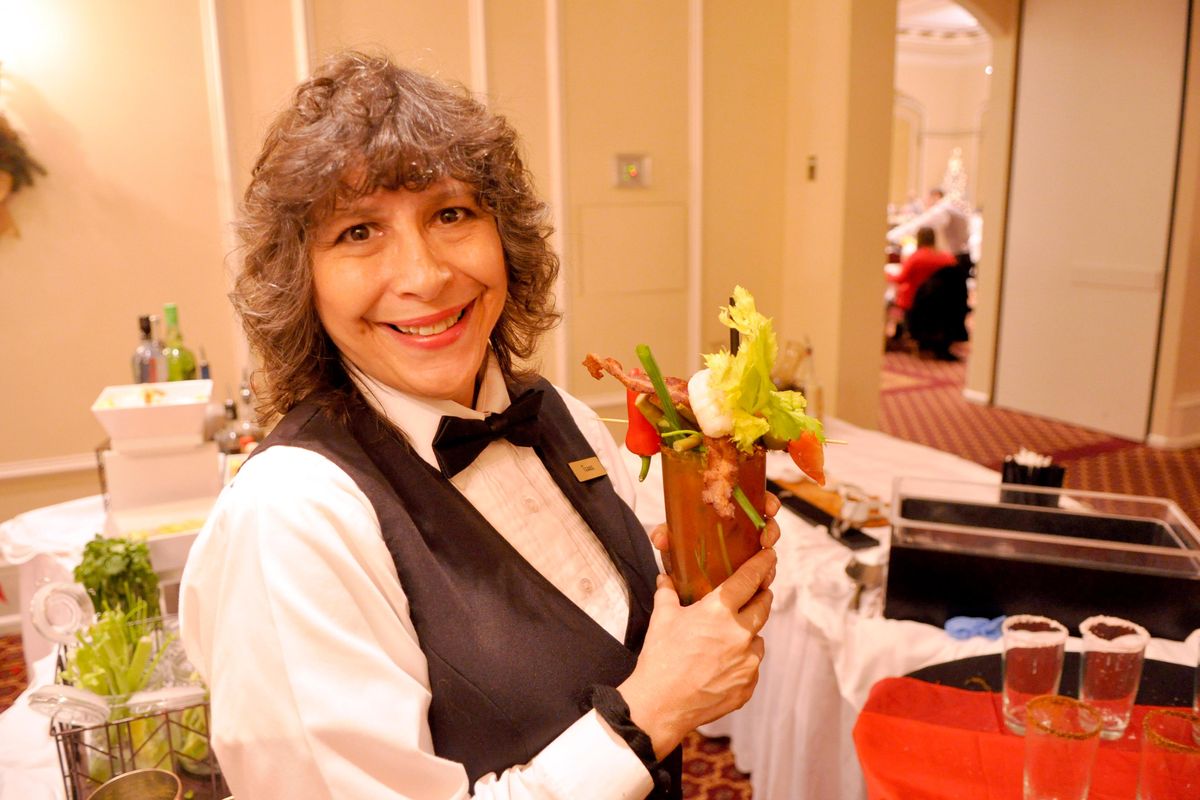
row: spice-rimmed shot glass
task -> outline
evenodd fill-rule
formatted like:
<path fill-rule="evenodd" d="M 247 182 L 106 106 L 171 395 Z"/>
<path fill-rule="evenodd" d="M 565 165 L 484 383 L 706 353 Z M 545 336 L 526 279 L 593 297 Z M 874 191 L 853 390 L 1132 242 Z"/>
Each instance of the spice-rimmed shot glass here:
<path fill-rule="evenodd" d="M 1142 800 L 1174 800 L 1200 797 L 1200 714 L 1179 709 L 1157 709 L 1147 713 L 1143 721 L 1143 733 L 1137 799 Z"/>
<path fill-rule="evenodd" d="M 1141 677 L 1145 649 L 1150 637 L 1146 629 L 1135 623 L 1111 616 L 1092 616 L 1080 624 L 1083 646 L 1080 662 L 1079 699 L 1098 709 L 1103 719 L 1101 736 L 1105 739 L 1117 739 L 1123 735 L 1128 724 Z"/>
<path fill-rule="evenodd" d="M 1003 681 L 1002 698 L 1003 714 L 1006 725 L 1011 731 L 1019 735 L 1025 733 L 1025 708 L 1030 699 L 1042 695 L 1057 694 L 1060 685 L 1067 630 L 1061 623 L 1046 617 L 1034 615 L 1016 615 L 1007 617 L 1002 626 L 1002 663 Z"/>
<path fill-rule="evenodd" d="M 691 450 L 679 452 L 665 445 L 661 451 L 665 507 L 669 536 L 670 572 L 682 604 L 686 605 L 701 599 L 761 548 L 759 531 L 742 508 L 735 506 L 733 518 L 722 518 L 713 507 L 702 499 L 707 454 Z M 764 513 L 766 450 L 760 447 L 751 455 L 739 454 L 737 483 L 760 516 Z"/>
<path fill-rule="evenodd" d="M 1090 785 L 1092 769 L 1100 739 L 1101 717 L 1097 710 L 1074 699 L 1055 695 L 1045 695 L 1030 699 L 1025 708 L 1025 723 L 1024 800 L 1085 800 Z"/>

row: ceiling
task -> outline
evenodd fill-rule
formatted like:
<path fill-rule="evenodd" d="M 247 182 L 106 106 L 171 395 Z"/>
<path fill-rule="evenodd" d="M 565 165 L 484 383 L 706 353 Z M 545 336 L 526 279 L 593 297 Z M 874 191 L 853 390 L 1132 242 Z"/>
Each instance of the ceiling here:
<path fill-rule="evenodd" d="M 897 32 L 901 35 L 933 39 L 975 38 L 987 35 L 975 17 L 959 5 L 951 0 L 899 0 L 898 9 Z"/>

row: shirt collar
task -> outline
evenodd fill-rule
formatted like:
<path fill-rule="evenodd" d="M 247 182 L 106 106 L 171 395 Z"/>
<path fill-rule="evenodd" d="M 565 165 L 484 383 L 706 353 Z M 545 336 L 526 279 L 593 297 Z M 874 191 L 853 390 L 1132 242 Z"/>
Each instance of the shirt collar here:
<path fill-rule="evenodd" d="M 427 398 L 400 391 L 369 376 L 351 362 L 345 361 L 347 370 L 357 387 L 370 404 L 404 434 L 417 454 L 434 468 L 438 466 L 431 444 L 443 415 L 472 419 L 481 419 L 488 414 L 504 411 L 511 402 L 501 369 L 489 351 L 474 410 L 451 400 Z"/>

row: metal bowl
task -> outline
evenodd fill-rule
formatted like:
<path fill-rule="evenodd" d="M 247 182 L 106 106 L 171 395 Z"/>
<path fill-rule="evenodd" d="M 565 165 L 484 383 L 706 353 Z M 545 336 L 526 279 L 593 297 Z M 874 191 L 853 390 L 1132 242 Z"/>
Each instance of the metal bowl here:
<path fill-rule="evenodd" d="M 180 800 L 182 793 L 182 786 L 178 777 L 171 772 L 158 769 L 143 769 L 122 774 L 104 783 L 90 796 L 90 800 Z"/>

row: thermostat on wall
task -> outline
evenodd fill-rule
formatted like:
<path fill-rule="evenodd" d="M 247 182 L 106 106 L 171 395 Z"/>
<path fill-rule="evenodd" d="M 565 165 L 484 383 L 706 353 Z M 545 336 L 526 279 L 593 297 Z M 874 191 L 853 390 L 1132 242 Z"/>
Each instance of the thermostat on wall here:
<path fill-rule="evenodd" d="M 615 184 L 617 188 L 642 188 L 650 185 L 650 157 L 644 154 L 616 154 L 615 159 Z"/>

